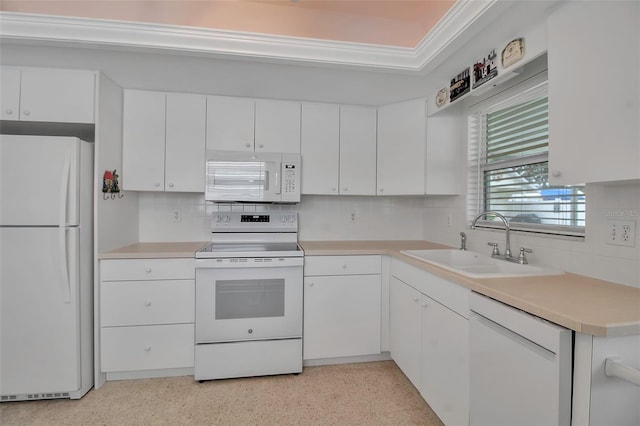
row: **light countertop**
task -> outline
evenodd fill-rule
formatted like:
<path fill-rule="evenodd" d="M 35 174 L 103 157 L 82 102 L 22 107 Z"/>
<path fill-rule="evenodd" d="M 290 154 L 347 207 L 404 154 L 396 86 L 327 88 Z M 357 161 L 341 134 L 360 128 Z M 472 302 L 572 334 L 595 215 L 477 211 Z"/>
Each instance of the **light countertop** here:
<path fill-rule="evenodd" d="M 136 243 L 99 254 L 98 259 L 128 259 L 167 258 L 185 258 L 194 257 L 196 251 L 211 243 L 209 242 L 144 242 L 142 243 Z"/>
<path fill-rule="evenodd" d="M 596 336 L 608 336 L 640 334 L 640 289 L 575 274 L 567 273 L 561 275 L 508 278 L 471 279 L 405 255 L 400 252 L 406 250 L 452 248 L 445 245 L 425 241 L 404 240 L 400 241 L 304 241 L 300 242 L 306 256 L 323 255 L 388 255 L 457 283 L 477 292 L 575 331 Z M 99 254 L 99 259 L 189 258 L 194 256 L 196 251 L 210 242 L 155 242 L 151 243 L 137 243 Z"/>
<path fill-rule="evenodd" d="M 575 331 L 596 336 L 610 336 L 634 334 L 640 334 L 640 289 L 575 274 L 567 273 L 561 275 L 508 278 L 474 279 L 468 278 L 400 253 L 401 250 L 422 249 L 439 249 L 451 247 L 424 241 L 309 241 L 300 243 L 307 255 L 338 255 L 383 254 L 392 256 L 410 264 L 462 285 L 472 290 Z"/>

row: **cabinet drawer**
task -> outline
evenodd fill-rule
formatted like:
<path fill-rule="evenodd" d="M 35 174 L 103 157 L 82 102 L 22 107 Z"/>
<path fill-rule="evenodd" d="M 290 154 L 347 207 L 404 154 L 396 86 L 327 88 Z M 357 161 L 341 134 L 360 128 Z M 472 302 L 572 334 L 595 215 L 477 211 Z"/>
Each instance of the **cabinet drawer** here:
<path fill-rule="evenodd" d="M 381 274 L 381 256 L 377 255 L 369 255 L 365 256 L 305 256 L 304 276 L 339 275 L 352 275 L 377 274 Z"/>
<path fill-rule="evenodd" d="M 101 272 L 101 281 L 149 280 L 176 279 L 195 279 L 195 259 L 191 258 L 177 259 L 130 259 L 102 260 L 100 264 Z"/>
<path fill-rule="evenodd" d="M 160 281 L 127 281 L 105 282 L 101 283 L 100 303 L 101 321 L 101 326 L 119 326 L 188 323 L 194 322 L 195 288 L 195 280 L 164 280 Z"/>
<path fill-rule="evenodd" d="M 144 370 L 194 367 L 194 324 L 178 324 L 174 325 L 127 327 L 107 327 L 101 329 L 101 359 L 103 372 L 112 372 Z"/>

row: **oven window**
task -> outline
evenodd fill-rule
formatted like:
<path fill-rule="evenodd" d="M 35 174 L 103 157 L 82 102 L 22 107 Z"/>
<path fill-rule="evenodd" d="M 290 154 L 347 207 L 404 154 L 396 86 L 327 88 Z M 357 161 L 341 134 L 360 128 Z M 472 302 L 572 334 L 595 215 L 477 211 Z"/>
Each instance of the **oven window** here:
<path fill-rule="evenodd" d="M 215 316 L 216 320 L 231 319 L 277 317 L 283 317 L 285 306 L 285 279 L 254 279 L 252 280 L 216 280 L 216 287 Z"/>

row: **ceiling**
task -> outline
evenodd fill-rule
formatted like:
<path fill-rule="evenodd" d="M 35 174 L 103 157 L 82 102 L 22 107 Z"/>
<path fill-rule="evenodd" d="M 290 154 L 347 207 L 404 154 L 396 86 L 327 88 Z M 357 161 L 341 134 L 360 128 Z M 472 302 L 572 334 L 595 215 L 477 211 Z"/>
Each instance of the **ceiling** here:
<path fill-rule="evenodd" d="M 415 47 L 446 14 L 456 2 L 455 0 L 83 0 L 3 0 L 0 4 L 1 11 L 135 22 L 192 27 L 327 40 L 411 48 Z"/>

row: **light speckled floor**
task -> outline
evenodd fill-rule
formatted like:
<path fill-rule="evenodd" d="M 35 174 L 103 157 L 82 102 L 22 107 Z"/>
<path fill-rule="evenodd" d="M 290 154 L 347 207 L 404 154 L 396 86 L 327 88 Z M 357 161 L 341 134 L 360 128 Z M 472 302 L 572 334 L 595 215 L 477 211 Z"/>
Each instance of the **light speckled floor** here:
<path fill-rule="evenodd" d="M 190 377 L 116 381 L 108 382 L 98 390 L 92 390 L 80 400 L 60 400 L 0 403 L 0 422 L 3 426 L 16 425 L 160 425 L 168 424 L 233 425 L 443 425 L 409 381 L 392 361 L 379 362 L 312 367 L 305 367 L 303 374 L 209 381 L 200 384 Z"/>

